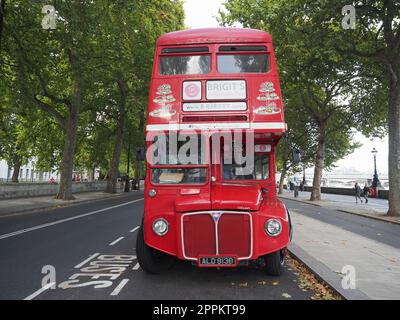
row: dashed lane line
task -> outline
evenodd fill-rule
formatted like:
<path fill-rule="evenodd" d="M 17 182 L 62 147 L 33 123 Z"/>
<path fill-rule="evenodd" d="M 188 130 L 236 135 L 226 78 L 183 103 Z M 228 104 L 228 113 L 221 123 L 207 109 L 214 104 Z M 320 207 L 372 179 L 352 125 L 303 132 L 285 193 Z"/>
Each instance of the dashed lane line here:
<path fill-rule="evenodd" d="M 0 236 L 0 240 L 1 240 L 22 234 L 40 229 L 52 226 L 71 221 L 99 213 L 117 208 L 132 204 L 143 200 L 143 198 L 127 202 L 117 205 L 101 209 L 87 213 L 72 217 L 60 220 L 53 222 L 40 225 L 33 227 L 20 230 L 11 233 L 5 234 Z"/>
<path fill-rule="evenodd" d="M 120 241 L 124 239 L 124 237 L 119 237 L 119 238 L 110 243 L 109 246 L 113 246 L 114 245 Z"/>
<path fill-rule="evenodd" d="M 112 292 L 112 293 L 109 295 L 114 296 L 118 295 L 125 285 L 128 283 L 129 279 L 123 279 L 118 285 Z"/>
<path fill-rule="evenodd" d="M 132 270 L 138 270 L 140 266 L 139 263 L 136 263 L 134 267 L 133 266 Z"/>
<path fill-rule="evenodd" d="M 141 227 L 139 226 L 136 227 L 129 231 L 131 233 L 132 233 L 139 229 Z"/>

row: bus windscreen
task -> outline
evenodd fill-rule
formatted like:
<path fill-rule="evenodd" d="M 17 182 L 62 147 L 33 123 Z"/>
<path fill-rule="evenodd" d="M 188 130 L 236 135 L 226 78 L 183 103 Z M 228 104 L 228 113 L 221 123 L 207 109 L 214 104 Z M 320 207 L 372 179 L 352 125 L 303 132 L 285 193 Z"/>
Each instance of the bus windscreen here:
<path fill-rule="evenodd" d="M 269 58 L 268 54 L 222 54 L 218 56 L 217 60 L 218 68 L 218 72 L 223 73 L 265 73 L 269 71 Z"/>
<path fill-rule="evenodd" d="M 182 55 L 178 56 L 161 56 L 160 61 L 159 70 L 161 75 L 177 75 L 200 74 L 206 74 L 210 72 L 211 66 L 211 59 L 210 55 Z"/>

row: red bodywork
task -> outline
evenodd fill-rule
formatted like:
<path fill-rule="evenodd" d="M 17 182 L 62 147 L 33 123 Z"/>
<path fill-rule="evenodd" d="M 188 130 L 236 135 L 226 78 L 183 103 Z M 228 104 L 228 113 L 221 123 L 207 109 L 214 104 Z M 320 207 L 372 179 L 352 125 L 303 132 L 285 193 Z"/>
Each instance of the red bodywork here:
<path fill-rule="evenodd" d="M 186 185 L 161 185 L 152 183 L 152 165 L 148 163 L 145 184 L 144 233 L 146 245 L 182 259 L 197 261 L 200 255 L 234 256 L 241 260 L 251 260 L 286 247 L 290 240 L 288 215 L 284 204 L 277 198 L 275 184 L 275 155 L 277 143 L 286 129 L 278 75 L 271 37 L 268 33 L 259 30 L 230 28 L 216 28 L 180 31 L 167 34 L 160 37 L 157 42 L 149 99 L 146 133 L 149 147 L 152 136 L 161 131 L 167 132 L 169 128 L 176 131 L 201 130 L 206 137 L 207 150 L 210 150 L 210 137 L 216 132 L 226 129 L 237 128 L 254 131 L 255 144 L 270 144 L 272 149 L 268 152 L 269 162 L 269 178 L 263 180 L 223 181 L 221 165 L 213 162 L 213 154 L 207 153 L 207 164 L 194 166 L 207 168 L 206 182 L 202 184 Z M 207 102 L 206 92 L 206 82 L 212 80 L 244 80 L 246 84 L 246 98 L 221 101 L 246 103 L 248 109 L 240 111 L 183 111 L 183 81 L 201 81 L 201 99 L 195 102 Z M 219 51 L 221 46 L 264 46 L 269 56 L 269 71 L 265 73 L 254 73 L 222 74 L 217 71 L 217 54 L 228 54 Z M 180 75 L 160 75 L 159 68 L 160 56 L 178 56 L 182 53 L 165 53 L 164 48 L 190 48 L 193 47 L 208 47 L 208 52 L 199 54 L 210 55 L 211 69 L 208 74 Z M 263 103 L 260 99 L 260 85 L 271 82 L 278 97 L 274 113 L 262 114 L 255 112 Z M 159 93 L 159 86 L 169 85 L 174 99 L 169 104 L 170 117 L 154 117 L 159 106 L 155 101 Z M 278 218 L 282 224 L 282 232 L 276 237 L 268 236 L 264 229 L 265 222 L 272 218 Z M 169 232 L 163 236 L 156 235 L 152 229 L 152 224 L 158 217 L 168 220 Z M 223 213 L 216 224 L 212 214 L 216 212 Z M 148 194 L 149 190 L 156 190 L 156 196 L 152 198 Z"/>

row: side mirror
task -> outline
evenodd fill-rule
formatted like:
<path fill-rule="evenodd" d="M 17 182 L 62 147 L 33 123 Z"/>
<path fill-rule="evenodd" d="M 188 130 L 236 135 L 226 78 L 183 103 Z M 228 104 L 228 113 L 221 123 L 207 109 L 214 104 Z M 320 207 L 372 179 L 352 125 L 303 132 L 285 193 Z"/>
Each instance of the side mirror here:
<path fill-rule="evenodd" d="M 301 155 L 299 150 L 298 149 L 294 149 L 292 152 L 292 162 L 296 164 L 301 162 Z"/>

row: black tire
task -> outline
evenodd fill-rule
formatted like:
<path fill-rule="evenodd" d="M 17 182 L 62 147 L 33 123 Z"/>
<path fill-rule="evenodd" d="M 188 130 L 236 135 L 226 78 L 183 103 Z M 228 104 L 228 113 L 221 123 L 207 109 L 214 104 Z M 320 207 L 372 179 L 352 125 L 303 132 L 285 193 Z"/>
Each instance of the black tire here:
<path fill-rule="evenodd" d="M 274 252 L 264 256 L 264 260 L 266 265 L 265 270 L 268 275 L 275 276 L 279 276 L 283 273 L 284 267 L 283 269 L 284 263 L 284 259 L 285 253 L 284 255 L 284 250 L 280 250 L 275 252 Z"/>
<path fill-rule="evenodd" d="M 146 272 L 152 274 L 158 274 L 171 268 L 175 261 L 175 257 L 171 256 L 159 251 L 152 248 L 147 245 L 144 240 L 143 226 L 142 225 L 138 232 L 136 244 L 136 252 L 137 258 L 141 268 Z"/>

